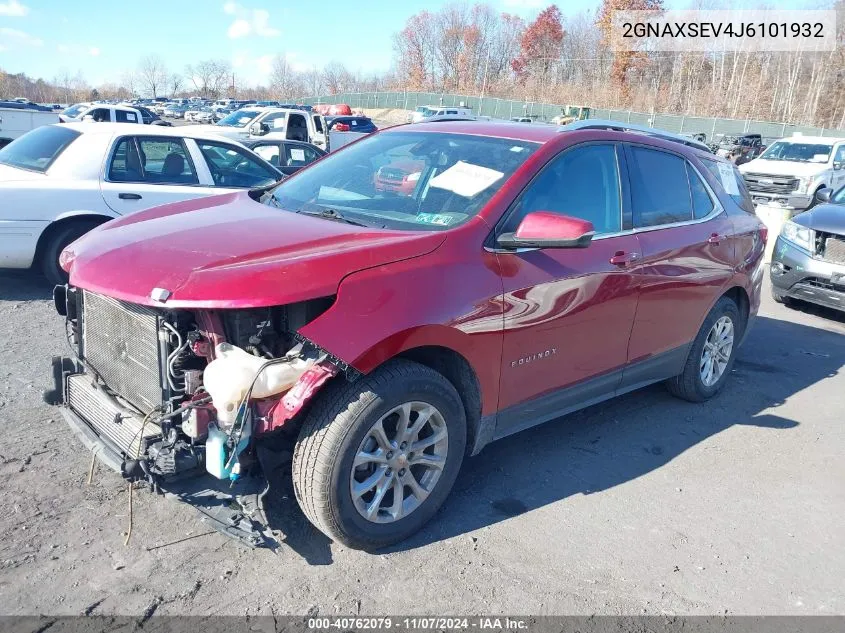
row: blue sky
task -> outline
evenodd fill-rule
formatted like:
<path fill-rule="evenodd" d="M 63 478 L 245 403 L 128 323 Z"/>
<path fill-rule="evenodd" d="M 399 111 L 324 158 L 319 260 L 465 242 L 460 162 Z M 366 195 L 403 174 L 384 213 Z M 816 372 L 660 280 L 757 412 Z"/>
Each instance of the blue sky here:
<path fill-rule="evenodd" d="M 143 56 L 154 52 L 163 58 L 171 71 L 183 71 L 186 64 L 209 58 L 229 59 L 239 80 L 255 85 L 267 73 L 273 56 L 284 52 L 294 68 L 320 67 L 332 60 L 341 61 L 354 71 L 384 71 L 390 66 L 393 34 L 402 28 L 407 17 L 423 9 L 436 10 L 450 0 L 217 0 L 147 0 L 119 3 L 101 0 L 0 0 L 0 67 L 8 72 L 22 72 L 49 80 L 57 76 L 60 70 L 81 71 L 91 85 L 118 80 L 124 70 L 135 67 Z M 532 19 L 550 0 L 491 0 L 500 9 Z M 569 0 L 557 2 L 566 15 L 597 8 L 599 0 Z M 798 8 L 805 3 L 801 0 L 777 0 L 766 3 L 772 8 Z M 697 3 L 670 0 L 665 3 L 674 8 L 686 8 Z"/>

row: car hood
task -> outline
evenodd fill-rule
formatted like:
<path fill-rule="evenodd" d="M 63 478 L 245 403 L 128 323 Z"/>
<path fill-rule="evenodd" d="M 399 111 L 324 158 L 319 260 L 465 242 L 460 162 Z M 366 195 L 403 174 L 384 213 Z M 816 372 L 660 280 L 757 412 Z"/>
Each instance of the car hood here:
<path fill-rule="evenodd" d="M 768 160 L 758 158 L 741 165 L 739 169 L 741 173 L 754 173 L 789 176 L 795 176 L 801 178 L 805 178 L 822 173 L 829 168 L 826 163 L 813 163 L 794 161 Z"/>
<path fill-rule="evenodd" d="M 795 216 L 791 221 L 814 230 L 842 235 L 845 235 L 845 206 L 834 204 L 823 204 L 817 206 L 810 210 Z"/>
<path fill-rule="evenodd" d="M 193 126 L 190 128 L 192 132 L 200 132 L 204 134 L 211 134 L 219 136 L 225 136 L 229 137 L 238 136 L 248 136 L 249 132 L 248 127 L 241 128 L 229 126 L 223 126 L 215 124 L 207 124 L 205 125 L 201 125 Z"/>
<path fill-rule="evenodd" d="M 62 256 L 72 285 L 137 304 L 178 308 L 245 308 L 286 304 L 335 294 L 342 279 L 353 272 L 427 254 L 444 242 L 444 233 L 396 231 L 362 227 L 277 209 L 253 201 L 245 191 L 156 207 L 106 223 L 70 245 Z M 151 300 L 150 293 L 158 287 L 171 292 L 165 304 Z"/>

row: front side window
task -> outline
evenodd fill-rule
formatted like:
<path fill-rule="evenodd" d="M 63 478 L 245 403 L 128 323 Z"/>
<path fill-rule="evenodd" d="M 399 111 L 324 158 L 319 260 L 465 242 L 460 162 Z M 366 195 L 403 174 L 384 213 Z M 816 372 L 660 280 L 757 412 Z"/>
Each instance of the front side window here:
<path fill-rule="evenodd" d="M 262 124 L 266 125 L 268 130 L 272 131 L 274 129 L 284 128 L 285 125 L 286 113 L 282 112 L 277 112 L 269 114 L 261 120 Z"/>
<path fill-rule="evenodd" d="M 807 142 L 778 141 L 774 143 L 762 154 L 760 158 L 768 160 L 793 161 L 819 163 L 826 163 L 830 157 L 831 153 L 833 149 L 832 145 Z"/>
<path fill-rule="evenodd" d="M 278 144 L 269 144 L 267 145 L 260 145 L 252 148 L 254 152 L 267 162 L 277 167 L 280 167 L 280 150 Z"/>
<path fill-rule="evenodd" d="M 398 131 L 368 137 L 324 158 L 277 187 L 266 203 L 293 212 L 317 213 L 330 209 L 369 225 L 412 230 L 444 230 L 462 223 L 474 216 L 538 147 L 537 143 L 461 134 Z"/>
<path fill-rule="evenodd" d="M 266 186 L 275 182 L 280 178 L 279 174 L 253 156 L 249 154 L 247 150 L 230 145 L 216 142 L 197 140 L 198 145 L 209 167 L 215 186 L 234 188 L 249 188 Z"/>
<path fill-rule="evenodd" d="M 13 141 L 0 150 L 0 164 L 38 172 L 45 172 L 69 145 L 80 136 L 80 133 L 65 126 L 51 125 L 45 125 L 34 129 Z"/>
<path fill-rule="evenodd" d="M 691 220 L 693 216 L 690 192 L 684 158 L 663 151 L 634 146 L 629 146 L 631 158 L 628 169 L 630 178 L 634 228 L 651 227 Z"/>
<path fill-rule="evenodd" d="M 288 118 L 286 136 L 287 139 L 308 142 L 308 132 L 306 120 L 303 115 L 295 114 L 291 114 Z"/>
<path fill-rule="evenodd" d="M 505 225 L 504 232 L 515 231 L 521 221 L 528 213 L 536 211 L 549 211 L 586 220 L 592 222 L 597 234 L 615 233 L 621 230 L 621 201 L 618 163 L 615 144 L 596 144 L 569 149 L 555 159 L 530 183 L 517 202 Z"/>
<path fill-rule="evenodd" d="M 111 120 L 110 113 L 109 109 L 105 108 L 95 108 L 87 113 L 85 116 L 91 116 L 95 122 L 108 122 Z"/>

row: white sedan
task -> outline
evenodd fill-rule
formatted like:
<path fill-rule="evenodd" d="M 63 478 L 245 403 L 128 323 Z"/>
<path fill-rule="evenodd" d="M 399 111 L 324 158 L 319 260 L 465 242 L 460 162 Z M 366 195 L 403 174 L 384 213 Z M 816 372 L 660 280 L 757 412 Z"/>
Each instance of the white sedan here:
<path fill-rule="evenodd" d="M 105 123 L 73 123 L 41 126 L 0 149 L 0 268 L 29 268 L 38 265 L 52 282 L 63 283 L 66 276 L 58 264 L 59 255 L 66 246 L 92 228 L 114 218 L 166 203 L 268 185 L 285 177 L 280 171 L 247 148 L 232 140 L 184 127 L 174 128 Z"/>

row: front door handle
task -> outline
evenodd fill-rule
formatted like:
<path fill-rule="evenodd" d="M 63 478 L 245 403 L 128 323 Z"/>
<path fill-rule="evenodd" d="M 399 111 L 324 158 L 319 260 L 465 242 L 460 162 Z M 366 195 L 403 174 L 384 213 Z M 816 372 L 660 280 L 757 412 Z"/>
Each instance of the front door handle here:
<path fill-rule="evenodd" d="M 639 253 L 633 252 L 617 251 L 609 260 L 611 264 L 619 266 L 626 266 L 634 262 L 639 259 Z"/>
<path fill-rule="evenodd" d="M 725 236 L 721 235 L 717 233 L 712 233 L 708 239 L 708 243 L 711 244 L 718 245 L 722 241 L 726 239 Z"/>
<path fill-rule="evenodd" d="M 143 199 L 141 195 L 134 193 L 119 193 L 117 198 L 124 200 L 138 200 Z"/>

